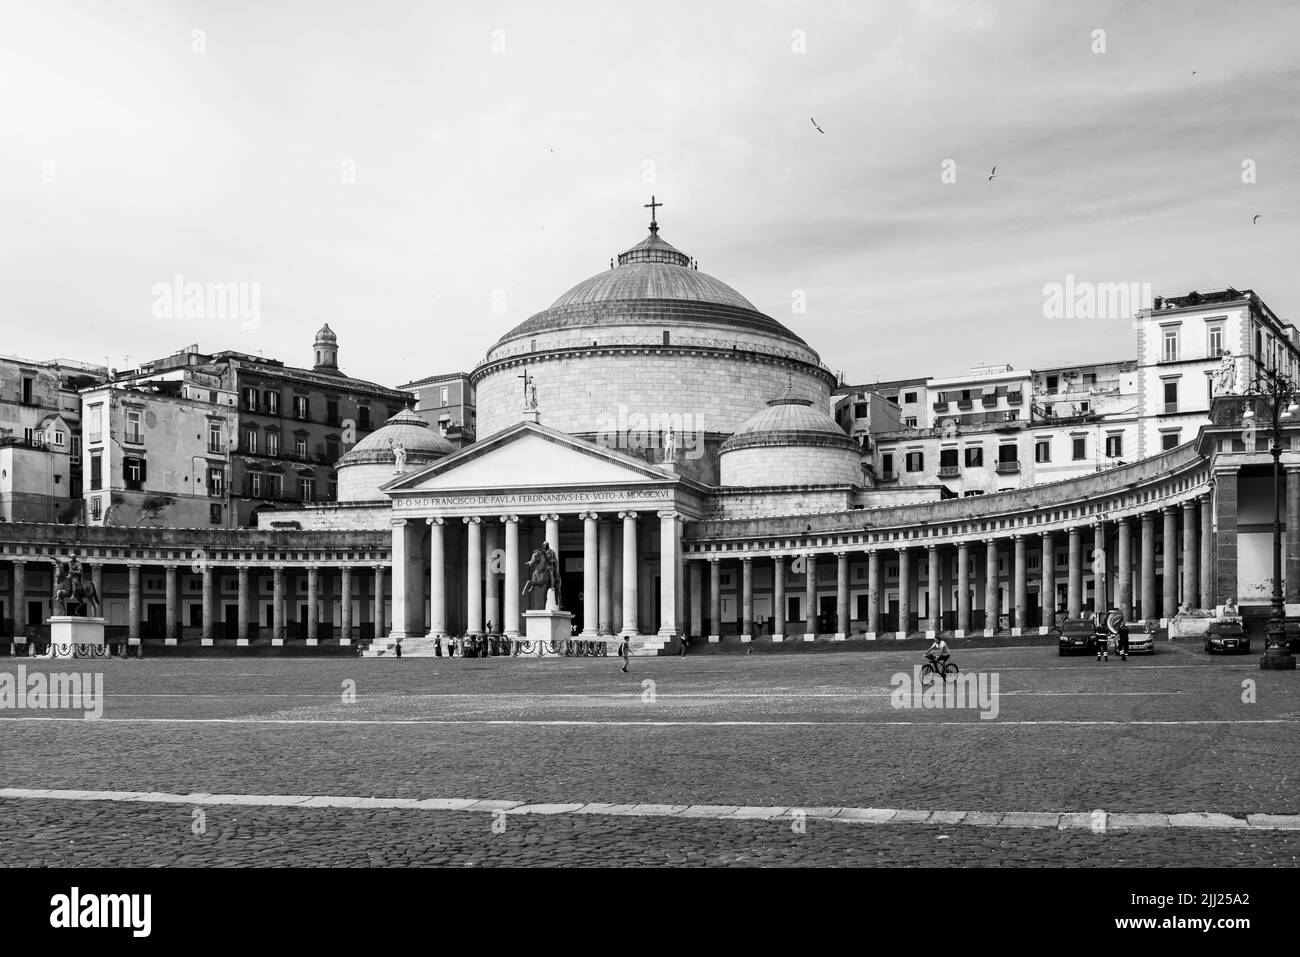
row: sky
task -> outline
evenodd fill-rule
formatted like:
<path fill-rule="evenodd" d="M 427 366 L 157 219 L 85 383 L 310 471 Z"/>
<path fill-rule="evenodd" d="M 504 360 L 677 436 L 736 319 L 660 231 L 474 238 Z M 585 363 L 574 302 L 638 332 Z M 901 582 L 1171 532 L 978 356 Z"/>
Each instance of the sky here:
<path fill-rule="evenodd" d="M 0 352 L 36 359 L 71 357 L 124 369 L 195 343 L 206 353 L 228 348 L 310 366 L 313 334 L 326 321 L 337 334 L 344 372 L 389 385 L 473 367 L 497 339 L 646 236 L 650 195 L 658 197 L 661 236 L 802 337 L 851 383 L 927 375 L 950 376 L 993 362 L 1028 368 L 1134 357 L 1134 332 L 1127 318 L 1046 318 L 1044 285 L 1064 281 L 1149 284 L 1155 296 L 1230 286 L 1253 289 L 1285 320 L 1300 321 L 1300 189 L 1297 185 L 1300 3 L 1077 3 L 922 0 L 866 3 L 610 2 L 86 2 L 0 2 Z M 241 283 L 247 312 L 212 304 L 188 318 L 166 300 L 177 276 L 185 283 Z"/>

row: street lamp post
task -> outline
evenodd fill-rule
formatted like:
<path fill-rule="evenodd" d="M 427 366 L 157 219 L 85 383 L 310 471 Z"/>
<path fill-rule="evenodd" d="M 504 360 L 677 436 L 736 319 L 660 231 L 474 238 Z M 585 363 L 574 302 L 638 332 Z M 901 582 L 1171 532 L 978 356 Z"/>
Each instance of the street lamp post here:
<path fill-rule="evenodd" d="M 1266 627 L 1266 650 L 1260 661 L 1261 670 L 1296 670 L 1296 659 L 1289 651 L 1285 627 L 1285 603 L 1283 583 L 1281 520 L 1282 475 L 1281 464 L 1283 420 L 1293 420 L 1300 407 L 1296 400 L 1296 387 L 1281 371 L 1261 369 L 1257 386 L 1246 393 L 1248 400 L 1255 397 L 1263 398 L 1267 402 L 1270 414 L 1270 451 L 1273 461 L 1274 518 L 1273 529 L 1273 588 L 1270 617 Z M 1254 409 L 1249 403 L 1243 416 L 1246 420 L 1254 419 Z M 1300 535 L 1300 529 L 1288 528 L 1288 535 Z"/>

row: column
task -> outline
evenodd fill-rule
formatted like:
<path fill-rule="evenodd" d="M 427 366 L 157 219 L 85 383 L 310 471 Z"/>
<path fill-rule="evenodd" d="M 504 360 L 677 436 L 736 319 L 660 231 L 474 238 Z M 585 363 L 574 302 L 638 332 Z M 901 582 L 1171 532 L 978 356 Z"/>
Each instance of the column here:
<path fill-rule="evenodd" d="M 880 597 L 880 558 L 878 550 L 870 550 L 868 554 L 868 621 L 867 628 L 870 635 L 875 639 L 881 628 Z"/>
<path fill-rule="evenodd" d="M 836 552 L 837 564 L 837 638 L 846 638 L 851 631 L 849 583 L 849 557 L 847 552 Z"/>
<path fill-rule="evenodd" d="M 1013 634 L 1022 633 L 1027 629 L 1027 567 L 1026 542 L 1023 535 L 1014 535 L 1014 607 Z"/>
<path fill-rule="evenodd" d="M 817 632 L 816 574 L 816 556 L 810 553 L 805 556 L 806 573 L 805 592 L 805 600 L 807 608 L 805 615 L 805 640 L 813 640 Z"/>
<path fill-rule="evenodd" d="M 660 520 L 660 628 L 658 633 L 660 637 L 669 638 L 676 636 L 677 582 L 680 565 L 678 557 L 678 513 L 674 510 L 666 510 L 658 513 Z"/>
<path fill-rule="evenodd" d="M 1178 552 L 1177 529 L 1177 513 L 1174 507 L 1168 506 L 1162 509 L 1163 515 L 1163 617 L 1172 618 L 1176 616 L 1178 608 L 1177 560 Z"/>
<path fill-rule="evenodd" d="M 1239 487 L 1238 470 L 1236 466 L 1216 468 L 1214 472 L 1214 522 L 1215 534 L 1213 567 L 1215 576 L 1214 594 L 1218 603 L 1226 603 L 1230 598 L 1238 600 L 1238 527 Z"/>
<path fill-rule="evenodd" d="M 909 630 L 911 609 L 911 576 L 910 553 L 907 548 L 900 548 L 898 552 L 899 566 L 899 617 L 897 637 L 901 638 L 905 637 Z"/>
<path fill-rule="evenodd" d="M 721 627 L 721 591 L 720 560 L 716 558 L 709 558 L 710 572 L 710 614 L 709 637 L 710 641 L 720 641 Z"/>
<path fill-rule="evenodd" d="M 339 640 L 340 645 L 351 645 L 353 636 L 352 631 L 352 596 L 351 567 L 346 565 L 340 569 L 341 603 L 340 609 L 341 613 Z"/>
<path fill-rule="evenodd" d="M 95 594 L 100 598 L 99 617 L 106 617 L 104 613 L 103 604 L 104 587 L 103 584 L 103 566 L 101 562 L 96 562 L 91 569 L 91 580 L 95 590 Z"/>
<path fill-rule="evenodd" d="M 586 640 L 593 640 L 599 633 L 599 595 L 600 587 L 599 564 L 599 514 L 594 512 L 581 512 L 578 517 L 583 523 L 584 540 L 583 549 L 583 625 L 581 637 Z"/>
<path fill-rule="evenodd" d="M 319 573 L 317 565 L 313 564 L 308 567 L 307 616 L 307 637 L 308 643 L 313 645 L 317 643 L 319 638 L 318 627 L 318 601 Z"/>
<path fill-rule="evenodd" d="M 141 619 L 141 569 L 140 564 L 128 564 L 128 641 L 134 643 L 140 641 Z"/>
<path fill-rule="evenodd" d="M 1082 617 L 1082 558 L 1081 529 L 1075 527 L 1069 529 L 1068 538 L 1069 545 L 1068 562 L 1067 617 L 1074 619 Z"/>
<path fill-rule="evenodd" d="M 958 604 L 957 637 L 965 636 L 972 630 L 972 600 L 970 576 L 970 563 L 969 544 L 963 541 L 958 544 Z"/>
<path fill-rule="evenodd" d="M 1148 512 L 1141 515 L 1140 591 L 1141 617 L 1146 620 L 1160 617 L 1156 601 L 1155 574 L 1155 565 L 1156 545 L 1153 513 Z"/>
<path fill-rule="evenodd" d="M 1200 574 L 1201 579 L 1200 586 L 1201 602 L 1205 608 L 1216 608 L 1216 599 L 1214 587 L 1213 536 L 1213 521 L 1212 498 L 1210 494 L 1203 494 L 1199 499 L 1201 507 L 1200 536 L 1201 543 Z M 1300 500 L 1300 478 L 1288 483 L 1288 496 L 1292 488 L 1295 492 Z M 1300 558 L 1300 537 L 1293 533 L 1288 537 L 1288 542 L 1294 542 L 1297 548 L 1297 557 Z M 1293 584 L 1290 569 L 1288 575 L 1288 588 Z M 1300 515 L 1297 519 L 1298 524 L 1290 527 L 1300 529 Z M 1288 497 L 1288 515 L 1290 515 L 1290 497 Z M 1294 600 L 1300 601 L 1300 596 Z"/>
<path fill-rule="evenodd" d="M 12 562 L 13 576 L 13 617 L 15 636 L 24 636 L 28 625 L 27 616 L 26 585 L 26 562 L 16 560 Z"/>
<path fill-rule="evenodd" d="M 373 609 L 374 631 L 377 639 L 384 635 L 386 626 L 385 617 L 385 567 L 381 565 L 376 565 L 374 575 L 374 604 Z M 394 598 L 394 620 L 396 620 L 396 602 Z M 393 579 L 396 583 L 396 574 Z"/>
<path fill-rule="evenodd" d="M 497 528 L 489 522 L 482 527 L 485 541 L 483 570 L 485 587 L 485 604 L 484 621 L 485 629 L 494 633 L 499 633 L 503 630 L 499 609 L 500 603 L 500 585 L 495 567 L 494 555 L 499 555 L 498 549 Z"/>
<path fill-rule="evenodd" d="M 990 539 L 986 541 L 985 598 L 985 635 L 990 636 L 996 633 L 998 626 L 998 618 L 1000 612 L 999 601 L 998 546 L 996 540 Z"/>
<path fill-rule="evenodd" d="M 1094 613 L 1099 616 L 1104 616 L 1108 609 L 1108 570 L 1109 560 L 1106 550 L 1105 524 L 1101 521 L 1094 523 L 1093 530 L 1094 534 L 1093 559 L 1094 593 Z"/>
<path fill-rule="evenodd" d="M 598 527 L 598 615 L 597 627 L 599 635 L 612 635 L 614 620 L 612 614 L 613 583 L 612 526 L 608 521 L 601 521 Z M 692 563 L 692 602 L 694 607 L 695 596 L 694 563 Z"/>
<path fill-rule="evenodd" d="M 1118 522 L 1117 534 L 1118 564 L 1118 607 L 1121 615 L 1126 622 L 1133 619 L 1133 595 L 1132 572 L 1133 559 L 1132 546 L 1132 526 L 1129 518 L 1121 518 Z"/>
<path fill-rule="evenodd" d="M 637 513 L 632 510 L 618 513 L 623 522 L 622 572 L 622 603 L 623 617 L 621 635 L 639 635 L 638 616 L 638 572 L 637 549 Z"/>
<path fill-rule="evenodd" d="M 445 563 L 445 520 L 437 516 L 425 519 L 430 531 L 430 554 L 431 558 L 429 587 L 430 601 L 430 623 L 428 638 L 440 639 L 447 635 L 446 618 Z M 346 601 L 349 586 L 348 571 L 345 567 L 343 584 Z M 348 620 L 348 614 L 345 610 L 344 621 Z M 509 603 L 509 595 L 507 594 L 507 606 Z"/>
<path fill-rule="evenodd" d="M 500 516 L 504 527 L 505 552 L 504 587 L 504 611 L 503 634 L 511 639 L 520 637 L 521 631 L 520 600 L 521 587 L 520 582 L 521 561 L 519 545 L 519 516 L 514 514 Z M 444 615 L 442 635 L 446 634 Z"/>
<path fill-rule="evenodd" d="M 773 641 L 783 640 L 786 628 L 786 599 L 785 582 L 786 570 L 784 556 L 775 556 L 773 572 Z"/>
<path fill-rule="evenodd" d="M 284 602 L 284 574 L 283 567 L 277 564 L 273 569 L 273 591 L 271 636 L 273 645 L 282 645 L 284 638 L 285 613 Z"/>
<path fill-rule="evenodd" d="M 406 633 L 408 619 L 406 585 L 408 580 L 407 569 L 411 557 L 408 553 L 408 537 L 406 531 L 407 519 L 392 520 L 392 542 L 390 566 L 392 570 L 392 620 L 390 624 L 389 637 L 399 641 Z M 380 578 L 376 577 L 376 589 L 377 611 L 382 611 L 383 601 Z M 382 614 L 376 614 L 377 628 L 375 635 L 379 636 L 378 623 L 382 618 Z"/>
<path fill-rule="evenodd" d="M 165 594 L 165 641 L 170 642 L 179 639 L 178 571 L 178 567 L 174 565 L 165 565 L 164 570 Z"/>
<path fill-rule="evenodd" d="M 1040 581 L 1039 591 L 1040 617 L 1040 627 L 1049 630 L 1055 625 L 1056 599 L 1055 586 L 1055 566 L 1054 533 L 1044 531 L 1041 536 Z"/>
<path fill-rule="evenodd" d="M 214 635 L 213 620 L 213 594 L 214 590 L 213 569 L 211 565 L 205 562 L 202 566 L 202 619 L 201 642 L 211 644 Z"/>
<path fill-rule="evenodd" d="M 1200 580 L 1198 567 L 1199 545 L 1197 534 L 1198 519 L 1200 509 L 1198 501 L 1194 499 L 1183 503 L 1183 600 L 1192 608 L 1202 607 L 1199 591 Z"/>
<path fill-rule="evenodd" d="M 557 560 L 557 568 L 562 571 L 563 565 L 560 558 L 559 527 L 559 515 L 555 513 L 543 514 L 539 517 L 545 524 L 545 540 L 556 554 Z"/>
<path fill-rule="evenodd" d="M 700 636 L 704 634 L 703 589 L 703 563 L 699 560 L 692 560 L 690 567 L 690 590 L 691 602 L 690 611 L 689 634 L 693 636 Z"/>
<path fill-rule="evenodd" d="M 940 571 L 940 557 L 937 545 L 929 545 L 928 550 L 928 565 L 927 569 L 928 583 L 928 601 L 929 609 L 927 631 L 931 633 L 928 637 L 938 634 L 942 626 L 942 585 Z"/>
<path fill-rule="evenodd" d="M 482 525 L 480 516 L 467 516 L 462 519 L 467 528 L 467 627 L 466 631 L 468 635 L 481 635 L 484 627 L 482 574 L 483 570 Z"/>
<path fill-rule="evenodd" d="M 237 614 L 237 642 L 246 644 L 249 639 L 249 605 L 250 601 L 249 588 L 249 566 L 237 566 L 238 609 Z"/>
<path fill-rule="evenodd" d="M 742 573 L 742 624 L 741 635 L 742 641 L 750 640 L 754 634 L 753 566 L 753 558 L 746 556 L 741 559 Z"/>

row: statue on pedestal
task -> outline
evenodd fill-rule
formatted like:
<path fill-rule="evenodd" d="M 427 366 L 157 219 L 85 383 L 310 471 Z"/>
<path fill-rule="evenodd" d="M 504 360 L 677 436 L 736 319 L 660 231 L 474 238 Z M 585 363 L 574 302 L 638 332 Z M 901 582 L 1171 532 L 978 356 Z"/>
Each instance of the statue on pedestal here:
<path fill-rule="evenodd" d="M 93 582 L 89 577 L 90 568 L 73 555 L 69 562 L 55 560 L 55 574 L 53 596 L 53 604 L 57 613 L 64 616 L 75 615 L 82 617 L 90 617 L 91 605 L 97 610 L 101 603 Z"/>
<path fill-rule="evenodd" d="M 1214 395 L 1230 395 L 1237 394 L 1236 379 L 1237 380 L 1235 359 L 1230 352 L 1224 352 L 1220 365 L 1213 375 L 1213 385 Z"/>
<path fill-rule="evenodd" d="M 526 597 L 535 588 L 542 589 L 544 594 L 548 589 L 554 592 L 556 606 L 559 607 L 561 602 L 561 586 L 558 557 L 546 541 L 541 547 L 533 551 L 527 566 L 529 570 L 529 577 L 522 590 L 521 595 Z"/>
<path fill-rule="evenodd" d="M 677 437 L 674 429 L 670 424 L 665 438 L 663 463 L 675 463 L 676 459 L 677 443 Z"/>
<path fill-rule="evenodd" d="M 395 457 L 395 473 L 401 473 L 405 471 L 407 453 L 402 442 L 398 442 L 394 443 L 390 438 L 389 443 Z"/>

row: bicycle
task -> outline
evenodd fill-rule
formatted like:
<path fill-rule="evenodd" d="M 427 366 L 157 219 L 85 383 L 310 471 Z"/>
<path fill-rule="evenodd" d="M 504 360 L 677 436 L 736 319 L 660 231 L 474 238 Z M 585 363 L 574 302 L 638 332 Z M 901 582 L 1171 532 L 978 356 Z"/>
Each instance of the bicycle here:
<path fill-rule="evenodd" d="M 959 670 L 958 666 L 950 661 L 939 661 L 937 662 L 928 662 L 922 667 L 921 674 L 922 684 L 927 684 L 932 682 L 936 675 L 941 676 L 945 684 L 951 674 L 955 682 Z"/>

